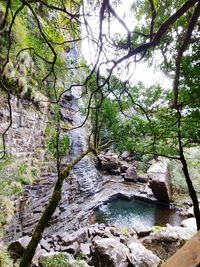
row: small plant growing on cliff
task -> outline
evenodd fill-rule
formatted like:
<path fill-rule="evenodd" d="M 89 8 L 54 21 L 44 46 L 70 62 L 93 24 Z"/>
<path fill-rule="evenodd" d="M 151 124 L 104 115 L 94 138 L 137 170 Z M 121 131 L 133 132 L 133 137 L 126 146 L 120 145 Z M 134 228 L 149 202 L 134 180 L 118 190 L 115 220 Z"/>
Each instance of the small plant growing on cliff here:
<path fill-rule="evenodd" d="M 59 133 L 54 133 L 54 134 L 50 140 L 49 139 L 48 145 L 48 149 L 52 154 L 55 157 L 53 158 L 57 158 L 59 152 L 59 157 L 61 157 L 65 156 L 67 151 L 69 148 L 70 141 L 69 140 L 68 136 L 65 136 L 61 138 L 59 137 Z M 59 148 L 58 150 L 57 146 L 58 144 Z M 57 141 L 59 138 L 59 142 Z"/>
<path fill-rule="evenodd" d="M 122 233 L 127 236 L 129 234 L 129 230 L 128 227 L 124 227 L 122 230 Z"/>
<path fill-rule="evenodd" d="M 58 255 L 51 257 L 47 258 L 42 262 L 45 267 L 68 267 L 70 266 L 69 261 L 66 257 L 64 253 L 59 253 Z"/>
<path fill-rule="evenodd" d="M 150 231 L 153 233 L 155 233 L 161 230 L 162 228 L 163 227 L 156 225 L 158 226 L 154 226 L 154 228 Z"/>

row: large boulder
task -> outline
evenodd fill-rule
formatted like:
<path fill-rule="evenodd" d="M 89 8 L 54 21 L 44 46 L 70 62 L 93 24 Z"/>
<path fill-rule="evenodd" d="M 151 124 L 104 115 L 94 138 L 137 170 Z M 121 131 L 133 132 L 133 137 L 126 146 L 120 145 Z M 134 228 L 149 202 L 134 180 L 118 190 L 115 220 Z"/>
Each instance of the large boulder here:
<path fill-rule="evenodd" d="M 79 243 L 84 243 L 86 242 L 88 237 L 88 233 L 87 228 L 80 228 L 80 229 L 73 233 L 72 234 L 64 233 L 62 237 L 61 235 L 62 243 L 63 245 L 67 246 L 71 245 L 76 242 Z"/>
<path fill-rule="evenodd" d="M 150 234 L 152 230 L 152 227 L 146 226 L 142 224 L 135 224 L 132 226 L 134 230 L 137 234 L 139 238 L 146 236 Z"/>
<path fill-rule="evenodd" d="M 157 161 L 151 165 L 147 172 L 150 182 L 150 186 L 152 190 L 152 191 L 158 200 L 168 203 L 170 202 L 171 196 L 170 176 L 169 167 L 169 159 L 163 158 L 164 157 L 159 157 Z"/>
<path fill-rule="evenodd" d="M 161 259 L 150 251 L 146 249 L 143 245 L 137 242 L 131 242 L 127 245 L 130 250 L 129 260 L 132 265 L 133 263 L 133 266 L 142 267 L 156 267 L 160 266 L 161 262 Z"/>
<path fill-rule="evenodd" d="M 128 151 L 124 151 L 121 155 L 122 159 L 127 159 L 131 154 L 132 153 Z"/>
<path fill-rule="evenodd" d="M 124 180 L 127 181 L 136 182 L 138 178 L 136 168 L 133 166 L 132 166 L 128 168 L 124 176 Z"/>
<path fill-rule="evenodd" d="M 104 238 L 100 240 L 95 240 L 93 245 L 92 248 L 92 264 L 97 267 L 127 267 L 128 263 L 127 258 L 129 253 L 129 249 L 123 244 L 119 241 L 119 238 Z"/>
<path fill-rule="evenodd" d="M 79 248 L 79 244 L 76 242 L 73 243 L 73 244 L 66 246 L 60 245 L 58 252 L 59 251 L 67 252 L 74 255 L 77 253 L 77 252 Z"/>
<path fill-rule="evenodd" d="M 125 173 L 128 169 L 130 166 L 131 168 L 131 164 L 125 161 L 119 161 L 119 165 L 121 173 Z"/>
<path fill-rule="evenodd" d="M 166 226 L 168 227 L 163 227 L 159 230 L 156 230 L 148 236 L 144 238 L 143 237 L 142 243 L 147 249 L 152 251 L 155 254 L 161 259 L 165 261 L 167 259 L 173 255 L 179 248 L 183 246 L 183 245 L 188 240 L 194 235 L 196 231 L 192 229 L 185 227 L 173 227 L 170 225 Z"/>
<path fill-rule="evenodd" d="M 112 174 L 120 174 L 119 162 L 118 155 L 114 153 L 110 152 L 105 153 L 103 152 L 101 153 L 100 153 L 98 157 L 99 167 L 103 170 L 109 171 Z"/>

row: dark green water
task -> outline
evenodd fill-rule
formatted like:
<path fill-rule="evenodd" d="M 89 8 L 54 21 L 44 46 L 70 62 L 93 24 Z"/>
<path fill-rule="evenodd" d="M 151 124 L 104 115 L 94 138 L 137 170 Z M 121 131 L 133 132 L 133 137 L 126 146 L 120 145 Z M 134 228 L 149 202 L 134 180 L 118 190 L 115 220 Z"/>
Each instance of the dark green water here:
<path fill-rule="evenodd" d="M 179 223 L 185 218 L 176 213 L 174 209 L 170 209 L 165 206 L 152 204 L 135 200 L 127 200 L 118 198 L 107 204 L 102 205 L 99 209 L 95 211 L 95 217 L 96 221 L 100 223 L 111 224 L 117 223 L 123 226 L 127 227 L 136 224 L 142 224 L 147 226 L 151 226 L 156 225 L 163 226 L 167 223 L 171 224 L 172 226 L 176 226 L 181 224 Z"/>

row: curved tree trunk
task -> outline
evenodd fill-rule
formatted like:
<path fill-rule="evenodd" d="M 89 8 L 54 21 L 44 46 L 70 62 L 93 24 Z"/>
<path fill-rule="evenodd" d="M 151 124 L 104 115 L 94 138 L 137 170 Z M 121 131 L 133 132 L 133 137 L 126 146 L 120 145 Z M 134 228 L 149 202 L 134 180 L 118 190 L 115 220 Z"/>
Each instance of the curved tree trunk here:
<path fill-rule="evenodd" d="M 189 174 L 188 167 L 184 154 L 182 142 L 181 122 L 181 113 L 178 107 L 177 107 L 178 125 L 178 136 L 179 152 L 180 160 L 182 164 L 182 168 L 186 181 L 188 187 L 188 191 L 193 204 L 194 213 L 196 221 L 197 229 L 198 230 L 200 230 L 200 212 L 198 198 L 195 190 L 191 179 Z"/>
<path fill-rule="evenodd" d="M 186 160 L 185 159 L 183 152 L 181 150 L 180 155 L 180 160 L 182 164 L 183 167 L 182 168 L 183 171 L 186 179 L 186 181 L 188 188 L 189 194 L 192 200 L 193 204 L 194 213 L 196 220 L 197 230 L 200 230 L 200 212 L 198 198 L 190 177 Z"/>
<path fill-rule="evenodd" d="M 51 198 L 40 219 L 38 223 L 30 241 L 24 253 L 20 263 L 19 267 L 30 267 L 31 265 L 32 259 L 35 253 L 37 247 L 42 237 L 44 231 L 47 226 L 49 221 L 51 217 L 55 211 L 61 198 L 62 186 L 64 181 L 68 176 L 72 168 L 85 156 L 89 153 L 92 152 L 96 154 L 95 150 L 91 148 L 89 148 L 89 149 L 81 154 L 68 165 L 60 174 L 57 181 Z"/>

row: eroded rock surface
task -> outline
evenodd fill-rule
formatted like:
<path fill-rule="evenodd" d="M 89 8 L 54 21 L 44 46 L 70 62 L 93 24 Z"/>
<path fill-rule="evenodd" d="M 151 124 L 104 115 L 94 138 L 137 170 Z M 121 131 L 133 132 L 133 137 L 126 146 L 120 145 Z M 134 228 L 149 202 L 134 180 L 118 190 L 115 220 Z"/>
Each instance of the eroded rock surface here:
<path fill-rule="evenodd" d="M 153 233 L 146 237 L 142 240 L 142 244 L 148 249 L 150 250 L 160 258 L 165 261 L 167 259 L 173 255 L 178 249 L 184 245 L 186 241 L 190 239 L 195 233 L 196 232 L 195 230 L 188 227 L 173 227 L 169 225 L 167 227 L 163 227 L 159 230 Z"/>
<path fill-rule="evenodd" d="M 100 266 L 109 267 L 126 267 L 128 266 L 127 257 L 129 253 L 129 249 L 123 244 L 120 242 L 119 238 L 102 238 L 104 239 L 94 241 L 94 243 L 92 247 L 92 254 L 93 258 L 92 259 L 92 263 L 97 267 L 102 267 Z"/>
<path fill-rule="evenodd" d="M 169 160 L 165 158 L 161 157 L 159 157 L 157 161 L 153 164 L 151 166 L 148 170 L 148 175 L 150 182 L 150 186 L 154 194 L 157 198 L 158 200 L 169 203 L 169 202 L 171 199 L 170 177 L 169 166 Z"/>
<path fill-rule="evenodd" d="M 128 248 L 130 249 L 129 260 L 133 266 L 142 267 L 156 267 L 160 266 L 161 262 L 161 259 L 150 251 L 146 249 L 143 245 L 137 242 L 132 242 L 128 244 Z"/>

